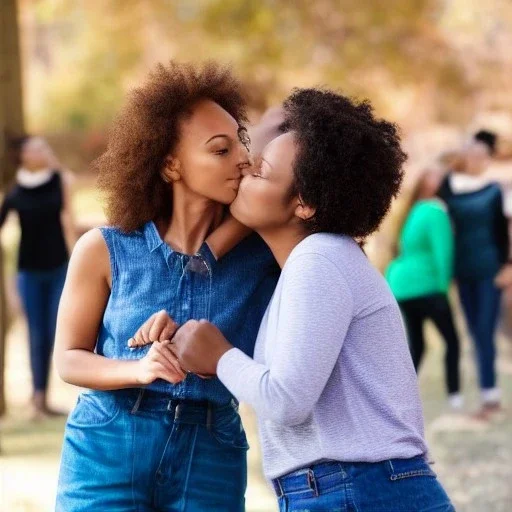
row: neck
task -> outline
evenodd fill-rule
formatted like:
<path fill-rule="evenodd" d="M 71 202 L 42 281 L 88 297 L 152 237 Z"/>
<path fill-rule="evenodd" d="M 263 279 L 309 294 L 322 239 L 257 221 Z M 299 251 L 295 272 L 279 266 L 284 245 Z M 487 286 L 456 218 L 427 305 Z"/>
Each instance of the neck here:
<path fill-rule="evenodd" d="M 266 232 L 259 232 L 260 235 L 265 242 L 269 247 L 281 269 L 283 268 L 287 260 L 294 248 L 310 234 L 299 227 L 295 227 L 291 228 L 289 226 L 283 228 Z"/>
<path fill-rule="evenodd" d="M 159 226 L 159 231 L 164 241 L 177 251 L 186 254 L 192 255 L 197 253 L 207 237 L 222 221 L 225 206 L 185 190 L 178 184 L 173 185 L 173 209 L 170 223 Z"/>

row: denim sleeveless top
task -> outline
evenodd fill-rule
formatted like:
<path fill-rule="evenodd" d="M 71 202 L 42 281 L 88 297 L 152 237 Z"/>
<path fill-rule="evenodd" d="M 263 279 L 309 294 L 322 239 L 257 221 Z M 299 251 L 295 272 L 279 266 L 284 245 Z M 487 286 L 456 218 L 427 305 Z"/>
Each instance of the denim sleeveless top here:
<path fill-rule="evenodd" d="M 231 344 L 252 357 L 255 342 L 261 320 L 275 288 L 279 274 L 279 268 L 269 249 L 258 235 L 252 234 L 226 255 L 217 261 L 205 242 L 195 256 L 184 255 L 172 250 L 161 238 L 154 223 L 150 221 L 139 230 L 127 234 L 114 227 L 104 227 L 100 229 L 109 251 L 112 281 L 112 289 L 104 314 L 97 341 L 96 352 L 108 358 L 128 360 L 139 359 L 149 351 L 150 346 L 132 349 L 127 346 L 127 341 L 152 314 L 164 309 L 180 325 L 191 319 L 207 319 L 218 327 Z M 233 397 L 217 378 L 205 380 L 189 373 L 184 381 L 175 385 L 160 379 L 146 387 L 167 394 L 173 399 L 207 400 L 220 405 L 229 402 Z"/>

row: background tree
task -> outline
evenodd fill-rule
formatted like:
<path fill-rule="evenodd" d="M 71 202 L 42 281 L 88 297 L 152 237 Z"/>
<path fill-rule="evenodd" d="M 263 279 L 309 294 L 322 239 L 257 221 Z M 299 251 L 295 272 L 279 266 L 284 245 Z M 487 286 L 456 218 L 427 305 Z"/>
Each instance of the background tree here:
<path fill-rule="evenodd" d="M 9 141 L 11 137 L 22 135 L 24 128 L 22 103 L 21 68 L 19 45 L 17 6 L 15 0 L 2 0 L 2 7 L 0 11 L 0 190 L 3 192 L 13 176 L 14 167 L 9 154 Z M 5 338 L 8 321 L 6 305 L 3 264 L 3 251 L 0 249 L 0 417 L 5 411 L 4 377 L 5 349 Z"/>

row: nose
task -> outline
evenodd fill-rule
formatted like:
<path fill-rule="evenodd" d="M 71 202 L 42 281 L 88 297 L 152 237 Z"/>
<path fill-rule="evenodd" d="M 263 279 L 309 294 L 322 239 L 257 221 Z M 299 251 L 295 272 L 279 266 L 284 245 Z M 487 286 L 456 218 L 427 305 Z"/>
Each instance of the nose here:
<path fill-rule="evenodd" d="M 237 165 L 241 172 L 242 171 L 248 167 L 252 166 L 252 159 L 250 154 L 247 148 L 244 144 L 240 143 L 239 146 L 239 159 Z"/>

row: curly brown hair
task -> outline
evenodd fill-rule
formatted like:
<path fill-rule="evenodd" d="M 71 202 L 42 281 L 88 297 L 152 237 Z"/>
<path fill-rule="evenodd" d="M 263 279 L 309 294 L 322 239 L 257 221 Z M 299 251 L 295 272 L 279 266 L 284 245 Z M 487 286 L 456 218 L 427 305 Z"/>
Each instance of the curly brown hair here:
<path fill-rule="evenodd" d="M 109 223 L 120 228 L 123 232 L 132 232 L 148 221 L 171 217 L 172 199 L 168 185 L 162 180 L 161 173 L 166 158 L 175 148 L 180 136 L 179 122 L 190 115 L 192 107 L 199 101 L 205 99 L 214 101 L 224 109 L 243 127 L 247 122 L 244 97 L 241 84 L 229 68 L 210 61 L 200 67 L 172 61 L 166 66 L 159 64 L 142 86 L 133 90 L 112 127 L 106 152 L 93 163 L 93 167 L 98 173 L 98 185 L 105 197 L 105 209 Z"/>

